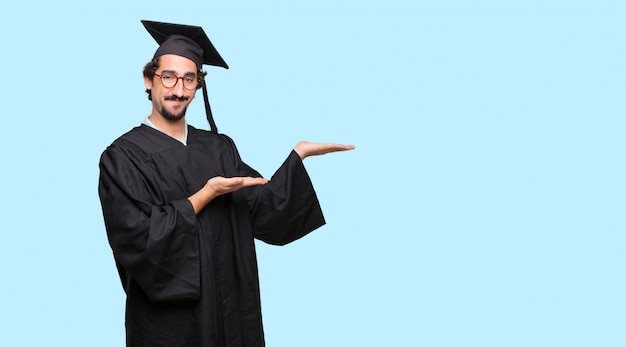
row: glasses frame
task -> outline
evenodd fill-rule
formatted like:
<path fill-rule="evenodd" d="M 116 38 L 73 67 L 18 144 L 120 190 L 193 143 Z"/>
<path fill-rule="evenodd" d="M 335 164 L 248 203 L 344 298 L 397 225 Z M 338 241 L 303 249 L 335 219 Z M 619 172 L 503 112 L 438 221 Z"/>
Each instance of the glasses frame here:
<path fill-rule="evenodd" d="M 155 76 L 159 77 L 161 83 L 164 88 L 174 88 L 177 84 L 179 80 L 184 80 L 182 81 L 183 85 L 183 88 L 187 90 L 197 90 L 199 86 L 200 86 L 202 81 L 200 77 L 199 76 L 195 76 L 196 81 L 197 83 L 194 87 L 190 88 L 187 87 L 185 83 L 185 78 L 189 76 L 186 76 L 180 77 L 175 74 L 171 72 L 166 72 L 164 73 L 171 74 L 173 78 L 175 76 L 176 80 L 172 86 L 167 86 L 163 80 L 162 75 L 163 74 L 160 74 L 154 73 Z"/>

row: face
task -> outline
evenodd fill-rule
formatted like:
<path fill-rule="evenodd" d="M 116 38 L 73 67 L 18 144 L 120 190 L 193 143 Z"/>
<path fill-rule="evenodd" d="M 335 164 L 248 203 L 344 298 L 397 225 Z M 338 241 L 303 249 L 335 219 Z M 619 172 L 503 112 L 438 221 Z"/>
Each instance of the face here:
<path fill-rule="evenodd" d="M 154 76 L 152 80 L 148 78 L 144 78 L 146 88 L 151 90 L 152 101 L 153 105 L 152 115 L 161 117 L 167 120 L 176 121 L 184 118 L 188 106 L 195 95 L 196 90 L 188 90 L 183 87 L 183 82 L 180 78 L 174 87 L 168 88 L 164 87 L 159 76 Z M 192 74 L 197 77 L 197 68 L 195 63 L 190 59 L 176 55 L 166 54 L 159 57 L 159 67 L 155 73 L 160 76 L 164 72 L 170 72 L 179 77 L 188 76 Z"/>

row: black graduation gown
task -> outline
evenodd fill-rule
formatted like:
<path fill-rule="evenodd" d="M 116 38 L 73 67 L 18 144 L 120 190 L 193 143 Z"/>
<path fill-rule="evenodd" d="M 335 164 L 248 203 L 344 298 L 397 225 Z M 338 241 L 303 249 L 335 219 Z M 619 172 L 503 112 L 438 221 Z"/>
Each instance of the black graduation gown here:
<path fill-rule="evenodd" d="M 99 192 L 107 234 L 126 295 L 126 325 L 127 345 L 134 347 L 144 346 L 155 347 L 264 346 L 257 265 L 254 238 L 271 244 L 284 245 L 305 235 L 325 223 L 319 203 L 307 173 L 299 156 L 293 151 L 266 185 L 250 187 L 218 197 L 196 216 L 187 198 L 199 190 L 212 177 L 261 176 L 242 161 L 232 140 L 226 135 L 219 135 L 189 126 L 187 146 L 149 126 L 142 125 L 121 136 L 103 152 L 100 162 Z"/>

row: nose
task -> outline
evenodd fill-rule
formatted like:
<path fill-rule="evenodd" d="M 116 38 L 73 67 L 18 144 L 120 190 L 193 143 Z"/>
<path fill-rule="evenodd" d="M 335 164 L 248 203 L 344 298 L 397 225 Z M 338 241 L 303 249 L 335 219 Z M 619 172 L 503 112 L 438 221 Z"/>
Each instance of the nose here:
<path fill-rule="evenodd" d="M 176 84 L 172 87 L 172 92 L 176 95 L 180 97 L 181 97 L 184 95 L 184 91 L 183 80 L 181 77 L 178 77 Z"/>

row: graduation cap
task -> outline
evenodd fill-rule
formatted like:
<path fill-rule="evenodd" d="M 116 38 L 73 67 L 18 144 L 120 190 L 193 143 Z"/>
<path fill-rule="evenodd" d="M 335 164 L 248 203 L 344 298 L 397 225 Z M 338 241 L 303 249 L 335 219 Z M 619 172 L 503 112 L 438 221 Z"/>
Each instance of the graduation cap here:
<path fill-rule="evenodd" d="M 160 46 L 155 53 L 154 58 L 167 54 L 173 54 L 185 57 L 195 62 L 199 70 L 201 69 L 203 64 L 218 66 L 228 69 L 228 66 L 208 38 L 202 27 L 196 26 L 141 20 L 146 29 Z M 202 90 L 204 99 L 206 114 L 212 131 L 217 133 L 217 129 L 213 118 L 208 99 L 208 95 L 206 89 L 206 83 L 202 79 Z"/>

